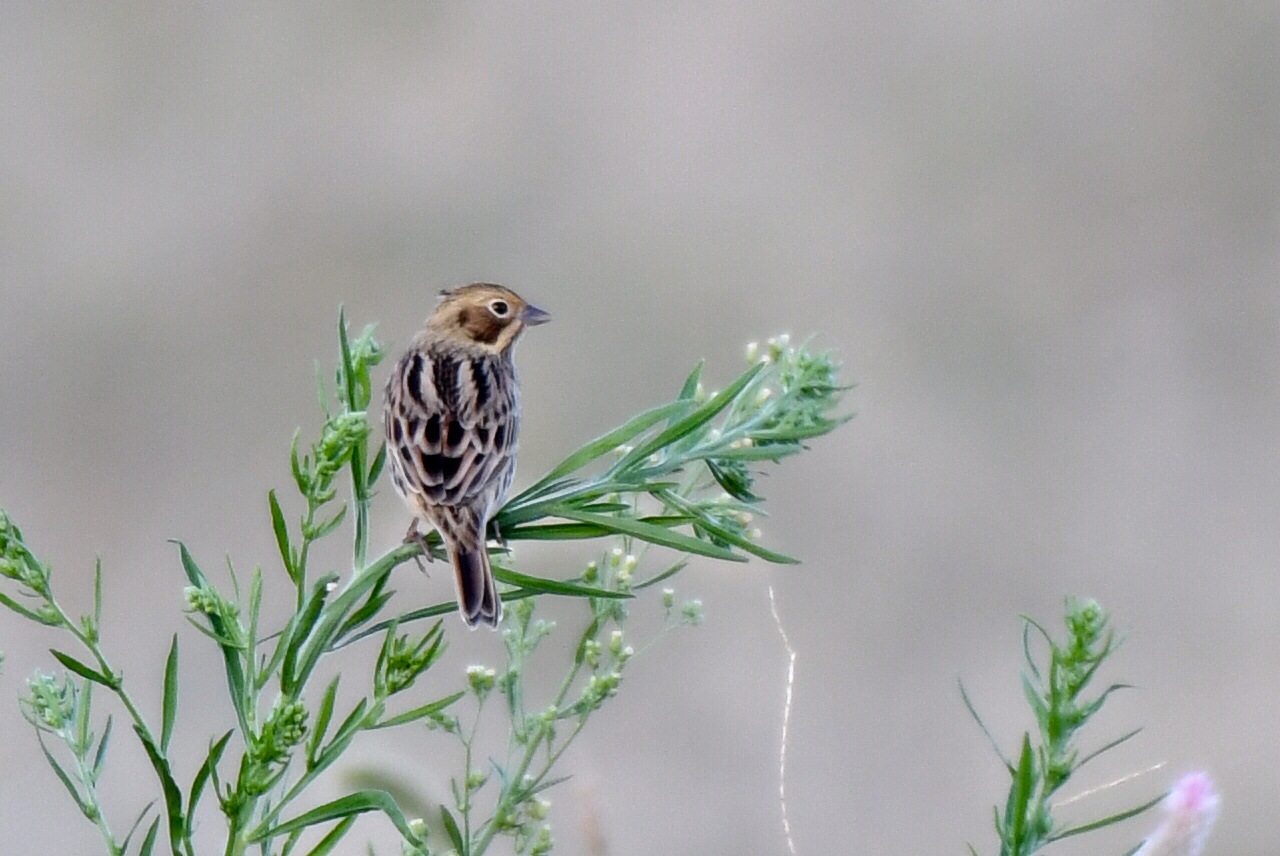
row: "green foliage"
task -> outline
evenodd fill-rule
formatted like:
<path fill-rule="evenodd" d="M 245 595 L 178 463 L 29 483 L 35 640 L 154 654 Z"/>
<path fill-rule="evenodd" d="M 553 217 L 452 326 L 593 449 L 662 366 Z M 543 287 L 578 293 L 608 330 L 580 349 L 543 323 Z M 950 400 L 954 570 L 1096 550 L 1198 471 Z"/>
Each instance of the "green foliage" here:
<path fill-rule="evenodd" d="M 150 854 L 165 843 L 172 856 L 196 856 L 198 818 L 216 810 L 224 817 L 226 856 L 334 853 L 360 814 L 380 814 L 400 834 L 405 854 L 481 856 L 498 837 L 509 837 L 521 856 L 542 856 L 553 848 L 546 792 L 563 779 L 553 773 L 565 750 L 603 704 L 618 693 L 626 666 L 635 654 L 625 625 L 639 594 L 680 573 L 692 555 L 742 562 L 752 555 L 776 562 L 795 561 L 763 547 L 750 524 L 761 500 L 754 492 L 754 467 L 800 452 L 806 440 L 829 432 L 845 420 L 832 414 L 842 392 L 831 357 L 776 339 L 721 393 L 701 393 L 701 365 L 687 378 L 675 401 L 647 411 L 578 450 L 503 508 L 494 525 L 505 541 L 613 539 L 575 579 L 552 579 L 516 572 L 503 549 L 493 559 L 508 609 L 502 631 L 507 660 L 499 667 L 476 666 L 452 676 L 455 692 L 422 698 L 420 677 L 439 668 L 453 624 L 438 619 L 456 610 L 454 599 L 401 612 L 388 585 L 392 570 L 419 555 L 418 544 L 401 544 L 368 561 L 369 507 L 387 450 L 371 446 L 372 372 L 384 355 L 370 328 L 350 339 L 344 317 L 339 324 L 339 362 L 331 385 L 319 382 L 324 419 L 316 439 L 304 447 L 296 435 L 289 456 L 297 499 L 267 493 L 269 520 L 294 610 L 280 628 L 259 626 L 269 586 L 261 567 L 253 569 L 245 586 L 228 560 L 229 587 L 216 583 L 184 545 L 177 543 L 188 622 L 221 650 L 225 684 L 236 717 L 232 728 L 209 740 L 198 769 L 180 774 L 169 755 L 173 739 L 181 739 L 179 641 L 175 634 L 164 661 L 158 735 L 100 646 L 101 568 L 96 569 L 93 614 L 74 619 L 55 600 L 50 567 L 36 558 L 16 525 L 0 510 L 0 578 L 10 581 L 14 593 L 0 592 L 0 603 L 21 617 L 67 634 L 82 653 L 50 652 L 66 672 L 61 678 L 36 672 L 21 703 L 54 771 L 84 815 L 97 826 L 109 855 Z M 439 807 L 439 840 L 428 843 L 428 822 L 407 816 L 387 790 L 365 788 L 299 812 L 310 787 L 367 731 L 416 725 L 439 731 L 459 745 L 462 771 L 453 777 L 453 804 Z M 157 799 L 140 811 L 126 835 L 117 838 L 103 814 L 96 789 L 107 757 L 112 719 L 95 736 L 94 686 L 107 691 L 126 716 L 156 775 Z M 585 609 L 559 689 L 535 704 L 527 696 L 525 674 L 556 625 L 536 617 L 541 597 L 569 597 Z M 341 674 L 318 690 L 313 681 L 327 655 L 373 636 L 382 638 L 364 677 L 344 682 L 354 700 L 340 694 Z M 349 524 L 353 542 L 350 574 L 316 573 L 310 562 L 313 545 L 339 531 Z M 677 604 L 673 588 L 652 596 L 667 618 L 660 634 L 702 621 L 700 602 Z M 476 746 L 476 734 L 486 709 L 509 720 L 507 750 Z M 651 545 L 680 553 L 643 580 L 635 576 Z M 424 633 L 405 632 L 409 624 L 437 617 Z M 434 532 L 425 540 L 433 555 L 444 556 Z M 291 523 L 288 507 L 296 502 L 303 509 Z M 350 498 L 338 497 L 344 471 Z"/>
<path fill-rule="evenodd" d="M 1110 694 L 1128 685 L 1112 684 L 1092 698 L 1085 693 L 1101 665 L 1117 648 L 1107 613 L 1094 601 L 1068 600 L 1065 612 L 1066 638 L 1059 642 L 1034 620 L 1025 617 L 1023 644 L 1027 667 L 1022 676 L 1023 692 L 1037 722 L 1037 735 L 1024 734 L 1016 761 L 1005 758 L 992 734 L 986 729 L 961 684 L 960 691 L 966 707 L 987 736 L 1012 777 L 1003 811 L 995 809 L 995 825 L 1000 844 L 1000 856 L 1030 856 L 1056 840 L 1109 826 L 1139 814 L 1157 804 L 1161 797 L 1102 819 L 1072 827 L 1061 827 L 1053 816 L 1052 798 L 1085 763 L 1135 737 L 1141 729 L 1133 730 L 1082 756 L 1075 739 L 1078 731 L 1101 709 Z M 1047 649 L 1048 661 L 1042 669 L 1036 662 L 1031 645 L 1032 630 L 1041 637 Z"/>

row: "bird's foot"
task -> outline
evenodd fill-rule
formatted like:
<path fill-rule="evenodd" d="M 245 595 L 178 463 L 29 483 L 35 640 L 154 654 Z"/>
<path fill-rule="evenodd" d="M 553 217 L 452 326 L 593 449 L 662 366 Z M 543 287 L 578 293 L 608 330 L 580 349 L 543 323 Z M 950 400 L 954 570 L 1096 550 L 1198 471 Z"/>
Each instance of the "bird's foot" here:
<path fill-rule="evenodd" d="M 423 560 L 423 556 L 428 563 L 434 562 L 434 558 L 425 537 L 418 527 L 416 518 L 410 525 L 404 539 L 405 543 L 417 544 L 421 553 L 414 556 L 414 560 L 420 570 L 425 576 L 428 572 Z"/>
<path fill-rule="evenodd" d="M 500 527 L 496 519 L 488 521 L 487 525 L 488 531 L 488 540 L 496 541 L 503 553 L 510 553 L 508 541 L 504 538 Z"/>

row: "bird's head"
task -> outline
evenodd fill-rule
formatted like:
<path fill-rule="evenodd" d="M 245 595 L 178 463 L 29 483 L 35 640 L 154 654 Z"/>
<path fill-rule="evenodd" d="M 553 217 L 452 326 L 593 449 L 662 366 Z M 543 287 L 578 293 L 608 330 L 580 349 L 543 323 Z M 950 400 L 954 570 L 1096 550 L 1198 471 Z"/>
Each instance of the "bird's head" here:
<path fill-rule="evenodd" d="M 508 351 L 527 327 L 539 325 L 550 320 L 550 315 L 525 301 L 513 291 L 495 284 L 477 283 L 443 291 L 441 302 L 427 322 L 427 331 L 441 338 L 467 348 L 499 353 Z"/>

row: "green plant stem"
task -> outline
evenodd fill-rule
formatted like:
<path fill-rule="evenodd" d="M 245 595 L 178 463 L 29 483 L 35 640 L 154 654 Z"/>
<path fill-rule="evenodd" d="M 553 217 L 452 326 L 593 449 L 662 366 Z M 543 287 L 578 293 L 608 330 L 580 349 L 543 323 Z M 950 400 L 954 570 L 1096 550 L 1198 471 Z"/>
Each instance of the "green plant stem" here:
<path fill-rule="evenodd" d="M 367 557 L 368 533 L 368 512 L 370 501 L 366 480 L 365 459 L 367 450 L 366 442 L 360 442 L 353 451 L 350 463 L 352 479 L 352 491 L 355 514 L 353 546 L 353 567 L 357 572 L 364 568 Z"/>
<path fill-rule="evenodd" d="M 535 733 L 528 736 L 525 750 L 513 774 L 508 776 L 492 817 L 484 826 L 479 838 L 472 846 L 470 856 L 482 856 L 498 833 L 502 819 L 511 811 L 514 794 L 525 791 L 522 782 L 543 741 L 548 740 L 549 761 L 535 781 L 540 782 L 554 763 L 582 729 L 589 714 L 585 713 L 580 715 L 577 725 L 558 750 L 552 753 L 549 738 L 551 724 L 539 720 Z M 582 669 L 584 660 L 575 656 L 575 663 L 556 693 L 552 705 L 559 710 Z M 583 646 L 599 630 L 597 623 L 594 619 L 579 639 L 577 649 L 581 650 Z"/>
<path fill-rule="evenodd" d="M 473 805 L 471 779 L 473 768 L 473 746 L 484 706 L 485 698 L 478 699 L 476 711 L 468 737 L 463 740 L 464 752 L 463 804 L 459 808 L 463 817 L 462 839 L 470 848 L 471 836 L 471 817 Z M 469 852 L 458 856 L 470 856 Z"/>
<path fill-rule="evenodd" d="M 312 539 L 304 534 L 302 544 L 299 549 L 294 581 L 296 589 L 295 612 L 302 610 L 306 596 L 306 571 Z M 319 507 L 308 497 L 308 511 L 306 520 L 302 528 L 302 532 L 306 533 L 314 526 L 315 514 Z"/>
<path fill-rule="evenodd" d="M 73 753 L 80 781 L 84 785 L 86 802 L 93 808 L 93 815 L 92 820 L 99 831 L 107 848 L 112 856 L 123 856 L 123 848 L 115 839 L 102 808 L 94 781 L 94 773 L 90 766 L 86 765 L 84 747 L 78 747 Z"/>
<path fill-rule="evenodd" d="M 167 768 L 169 764 L 167 754 L 160 749 L 160 743 L 154 736 L 141 712 L 123 685 L 123 681 L 107 659 L 94 637 L 86 633 L 74 622 L 49 590 L 46 594 L 48 604 L 55 610 L 64 628 L 74 636 L 94 658 L 100 671 L 111 678 L 111 683 L 108 687 L 117 698 L 125 709 L 142 739 L 150 744 Z M 176 854 L 180 845 L 187 856 L 196 856 L 189 834 L 184 833 L 182 840 L 171 842 Z M 94 627 L 95 636 L 100 629 Z"/>

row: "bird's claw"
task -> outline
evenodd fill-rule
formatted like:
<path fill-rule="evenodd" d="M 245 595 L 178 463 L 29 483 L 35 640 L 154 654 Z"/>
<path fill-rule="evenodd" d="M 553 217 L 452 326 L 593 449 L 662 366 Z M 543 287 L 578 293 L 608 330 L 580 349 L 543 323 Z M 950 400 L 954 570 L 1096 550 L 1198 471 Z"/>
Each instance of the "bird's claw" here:
<path fill-rule="evenodd" d="M 418 569 L 425 575 L 429 574 L 423 560 L 424 556 L 428 564 L 435 561 L 424 534 L 418 529 L 417 520 L 410 525 L 403 542 L 417 544 L 421 553 L 413 557 Z"/>
<path fill-rule="evenodd" d="M 504 538 L 500 527 L 496 519 L 488 521 L 488 526 L 490 537 L 489 539 L 497 542 L 502 552 L 506 553 L 510 552 L 508 541 Z"/>

